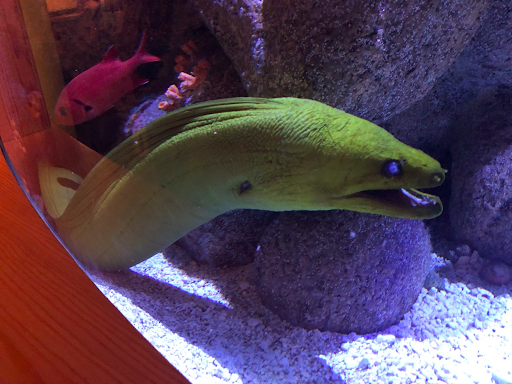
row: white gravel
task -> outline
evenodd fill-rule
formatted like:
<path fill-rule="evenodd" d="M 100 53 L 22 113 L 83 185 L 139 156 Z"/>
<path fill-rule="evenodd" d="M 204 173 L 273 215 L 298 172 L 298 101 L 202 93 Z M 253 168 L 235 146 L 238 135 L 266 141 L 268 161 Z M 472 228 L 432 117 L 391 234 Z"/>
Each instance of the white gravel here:
<path fill-rule="evenodd" d="M 453 266 L 433 254 L 432 259 L 442 271 L 447 290 L 423 289 L 417 301 L 401 322 L 380 333 L 361 336 L 355 334 L 343 335 L 329 332 L 309 331 L 291 326 L 262 306 L 255 288 L 255 271 L 253 265 L 228 269 L 218 269 L 193 264 L 181 269 L 175 267 L 160 254 L 124 273 L 92 274 L 93 280 L 102 291 L 153 345 L 194 384 L 205 383 L 283 384 L 290 383 L 458 383 L 512 383 L 512 284 L 499 287 L 483 282 L 478 275 L 482 261 L 474 251 L 472 256 Z"/>

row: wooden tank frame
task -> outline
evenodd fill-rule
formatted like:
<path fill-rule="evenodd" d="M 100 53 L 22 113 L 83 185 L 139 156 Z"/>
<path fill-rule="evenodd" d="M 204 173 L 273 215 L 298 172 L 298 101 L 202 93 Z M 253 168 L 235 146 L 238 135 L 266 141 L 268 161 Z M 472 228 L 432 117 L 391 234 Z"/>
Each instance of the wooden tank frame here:
<path fill-rule="evenodd" d="M 0 383 L 13 384 L 32 383 L 148 383 L 185 384 L 189 383 L 128 321 L 103 295 L 76 263 L 41 219 L 9 169 L 8 162 L 15 168 L 19 183 L 29 191 L 38 190 L 35 165 L 40 156 L 53 156 L 56 163 L 66 161 L 67 156 L 83 149 L 78 142 L 73 143 L 72 131 L 65 133 L 53 128 L 45 106 L 56 95 L 37 75 L 43 71 L 52 71 L 47 59 L 53 55 L 49 46 L 31 46 L 28 33 L 45 33 L 37 28 L 46 28 L 41 24 L 31 31 L 24 27 L 23 0 L 1 0 L 0 5 L 0 136 L 9 156 L 7 160 L 0 156 Z M 89 166 L 97 160 L 92 155 Z M 28 5 L 38 5 L 36 0 Z"/>

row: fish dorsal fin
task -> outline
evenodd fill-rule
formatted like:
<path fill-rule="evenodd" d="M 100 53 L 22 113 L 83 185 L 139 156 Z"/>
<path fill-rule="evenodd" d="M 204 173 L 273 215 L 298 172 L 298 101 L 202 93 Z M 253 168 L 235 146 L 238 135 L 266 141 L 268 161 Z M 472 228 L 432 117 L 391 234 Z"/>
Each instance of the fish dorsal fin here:
<path fill-rule="evenodd" d="M 102 58 L 102 63 L 106 63 L 118 60 L 118 55 L 117 50 L 114 45 L 110 46 L 105 55 L 103 59 Z"/>

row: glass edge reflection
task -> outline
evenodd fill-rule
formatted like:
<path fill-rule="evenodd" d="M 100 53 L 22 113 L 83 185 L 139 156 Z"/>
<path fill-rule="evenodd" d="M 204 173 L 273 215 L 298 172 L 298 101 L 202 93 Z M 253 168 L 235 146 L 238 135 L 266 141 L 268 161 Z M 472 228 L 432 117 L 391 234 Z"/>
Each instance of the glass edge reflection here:
<path fill-rule="evenodd" d="M 20 178 L 13 164 L 10 159 L 8 152 L 4 145 L 1 136 L 0 139 L 0 149 L 5 161 L 16 181 L 34 209 L 45 224 L 48 229 L 49 229 L 66 251 L 72 259 L 80 268 L 87 276 L 92 282 L 92 279 L 90 274 L 75 258 L 72 253 L 60 238 L 58 234 L 39 209 L 35 208 L 38 207 L 30 195 L 30 194 L 24 187 Z"/>

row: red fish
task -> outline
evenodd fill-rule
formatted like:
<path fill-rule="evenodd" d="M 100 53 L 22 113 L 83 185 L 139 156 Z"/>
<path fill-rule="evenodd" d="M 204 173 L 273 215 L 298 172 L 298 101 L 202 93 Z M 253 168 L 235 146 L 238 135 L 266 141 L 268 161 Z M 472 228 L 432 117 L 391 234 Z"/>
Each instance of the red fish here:
<path fill-rule="evenodd" d="M 158 57 L 148 54 L 145 49 L 147 38 L 145 31 L 136 52 L 129 60 L 121 61 L 118 57 L 115 47 L 110 48 L 101 62 L 80 74 L 68 83 L 61 93 L 56 104 L 54 111 L 57 123 L 63 125 L 70 125 L 79 124 L 94 118 L 111 108 L 116 101 L 140 85 L 147 83 L 149 79 L 137 74 L 137 68 L 142 64 L 162 61 Z"/>

